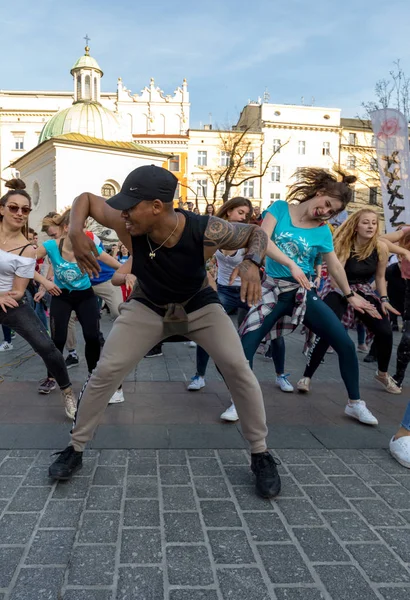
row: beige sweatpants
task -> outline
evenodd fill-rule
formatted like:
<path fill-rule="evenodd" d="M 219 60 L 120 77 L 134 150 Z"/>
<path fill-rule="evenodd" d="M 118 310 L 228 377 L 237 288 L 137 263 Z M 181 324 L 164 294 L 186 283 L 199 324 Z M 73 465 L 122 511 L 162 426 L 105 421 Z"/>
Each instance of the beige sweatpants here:
<path fill-rule="evenodd" d="M 122 295 L 121 288 L 117 286 L 113 286 L 110 280 L 93 286 L 94 293 L 107 303 L 107 304 L 113 319 L 117 318 L 119 314 L 119 306 L 122 301 Z M 75 314 L 74 311 L 71 315 L 69 322 L 67 335 L 66 346 L 65 346 L 67 350 L 74 350 L 77 346 L 75 319 Z"/>
<path fill-rule="evenodd" d="M 102 350 L 100 359 L 80 397 L 75 426 L 72 433 L 72 444 L 77 451 L 82 451 L 89 440 L 91 440 L 112 395 L 126 376 L 153 346 L 164 339 L 164 326 L 162 317 L 138 301 L 132 300 L 120 305 L 120 315 L 115 322 Z M 250 445 L 252 452 L 262 452 L 266 450 L 265 440 L 267 433 L 266 418 L 262 394 L 259 384 L 245 357 L 238 334 L 230 319 L 219 304 L 210 304 L 188 315 L 188 337 L 204 348 L 214 360 L 221 372 L 230 391 L 238 413 L 243 433 Z"/>

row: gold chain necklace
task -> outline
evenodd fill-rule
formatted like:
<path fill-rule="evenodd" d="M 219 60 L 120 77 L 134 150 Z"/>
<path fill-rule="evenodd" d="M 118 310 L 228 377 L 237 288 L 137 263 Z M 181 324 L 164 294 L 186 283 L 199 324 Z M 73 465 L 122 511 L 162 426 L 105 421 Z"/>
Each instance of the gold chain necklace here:
<path fill-rule="evenodd" d="M 178 228 L 179 220 L 179 216 L 180 215 L 176 214 L 176 225 L 175 227 L 169 236 L 162 242 L 160 246 L 159 246 L 153 250 L 153 249 L 150 242 L 148 234 L 147 235 L 147 241 L 150 249 L 149 258 L 154 259 L 158 250 L 162 248 L 162 247 L 173 235 L 177 229 Z"/>

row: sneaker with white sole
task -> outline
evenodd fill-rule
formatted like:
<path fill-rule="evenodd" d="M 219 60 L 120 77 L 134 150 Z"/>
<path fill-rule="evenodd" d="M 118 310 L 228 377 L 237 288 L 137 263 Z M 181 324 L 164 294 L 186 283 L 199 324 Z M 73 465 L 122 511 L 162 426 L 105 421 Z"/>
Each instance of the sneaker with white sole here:
<path fill-rule="evenodd" d="M 60 391 L 64 402 L 65 408 L 65 412 L 68 418 L 72 420 L 75 418 L 77 406 L 77 400 L 71 387 L 70 387 Z"/>
<path fill-rule="evenodd" d="M 410 436 L 404 436 L 394 440 L 394 435 L 389 444 L 389 448 L 392 455 L 401 465 L 409 469 L 410 469 Z"/>
<path fill-rule="evenodd" d="M 122 388 L 118 389 L 116 391 L 110 399 L 108 404 L 114 404 L 121 403 L 125 401 Z"/>
<path fill-rule="evenodd" d="M 197 343 L 193 341 L 190 341 L 189 343 L 189 347 L 191 348 L 195 348 L 197 347 Z"/>
<path fill-rule="evenodd" d="M 204 377 L 198 375 L 194 375 L 196 376 L 192 377 L 191 381 L 187 388 L 190 391 L 198 391 L 204 387 L 206 386 Z"/>
<path fill-rule="evenodd" d="M 385 389 L 388 393 L 395 394 L 401 394 L 402 390 L 400 386 L 398 386 L 394 379 L 388 374 L 384 377 L 379 374 L 379 371 L 376 371 L 375 378 Z"/>
<path fill-rule="evenodd" d="M 52 391 L 56 390 L 57 385 L 56 381 L 52 378 L 46 377 L 45 379 L 40 381 L 38 388 L 38 392 L 41 394 L 47 395 Z"/>
<path fill-rule="evenodd" d="M 0 352 L 4 352 L 13 350 L 13 344 L 5 341 L 3 341 L 0 345 Z"/>
<path fill-rule="evenodd" d="M 288 378 L 291 374 L 283 374 L 276 377 L 276 385 L 284 392 L 290 393 L 294 391 L 294 389 L 290 382 L 289 382 Z"/>
<path fill-rule="evenodd" d="M 373 425 L 378 425 L 378 420 L 370 411 L 367 407 L 365 402 L 360 400 L 361 401 L 354 402 L 350 404 L 347 404 L 344 411 L 346 415 L 356 419 L 360 422 L 364 424 Z"/>
<path fill-rule="evenodd" d="M 310 383 L 311 379 L 308 377 L 303 377 L 298 381 L 297 386 L 297 390 L 302 393 L 308 393 L 310 390 Z"/>
<path fill-rule="evenodd" d="M 234 422 L 239 420 L 239 416 L 238 416 L 234 403 L 232 403 L 231 406 L 220 415 L 221 420 L 229 421 Z"/>

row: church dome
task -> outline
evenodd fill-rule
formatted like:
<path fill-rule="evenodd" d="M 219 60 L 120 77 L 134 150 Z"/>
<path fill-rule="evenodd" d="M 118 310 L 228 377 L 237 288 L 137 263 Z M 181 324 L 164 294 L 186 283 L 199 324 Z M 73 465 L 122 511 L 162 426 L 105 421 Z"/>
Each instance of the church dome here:
<path fill-rule="evenodd" d="M 78 69 L 93 69 L 100 72 L 103 77 L 103 72 L 95 59 L 88 54 L 89 49 L 86 46 L 86 54 L 80 57 L 73 66 L 70 72 L 73 76 Z"/>

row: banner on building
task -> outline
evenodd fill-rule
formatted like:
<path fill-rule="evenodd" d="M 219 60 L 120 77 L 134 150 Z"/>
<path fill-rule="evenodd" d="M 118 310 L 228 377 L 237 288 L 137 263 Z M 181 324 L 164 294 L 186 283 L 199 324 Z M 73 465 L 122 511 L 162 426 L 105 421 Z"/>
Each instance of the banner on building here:
<path fill-rule="evenodd" d="M 399 225 L 410 224 L 410 163 L 408 129 L 408 125 L 403 114 L 395 109 L 386 108 L 370 112 L 375 141 L 375 145 L 379 170 L 386 228 L 387 232 L 394 231 Z"/>

